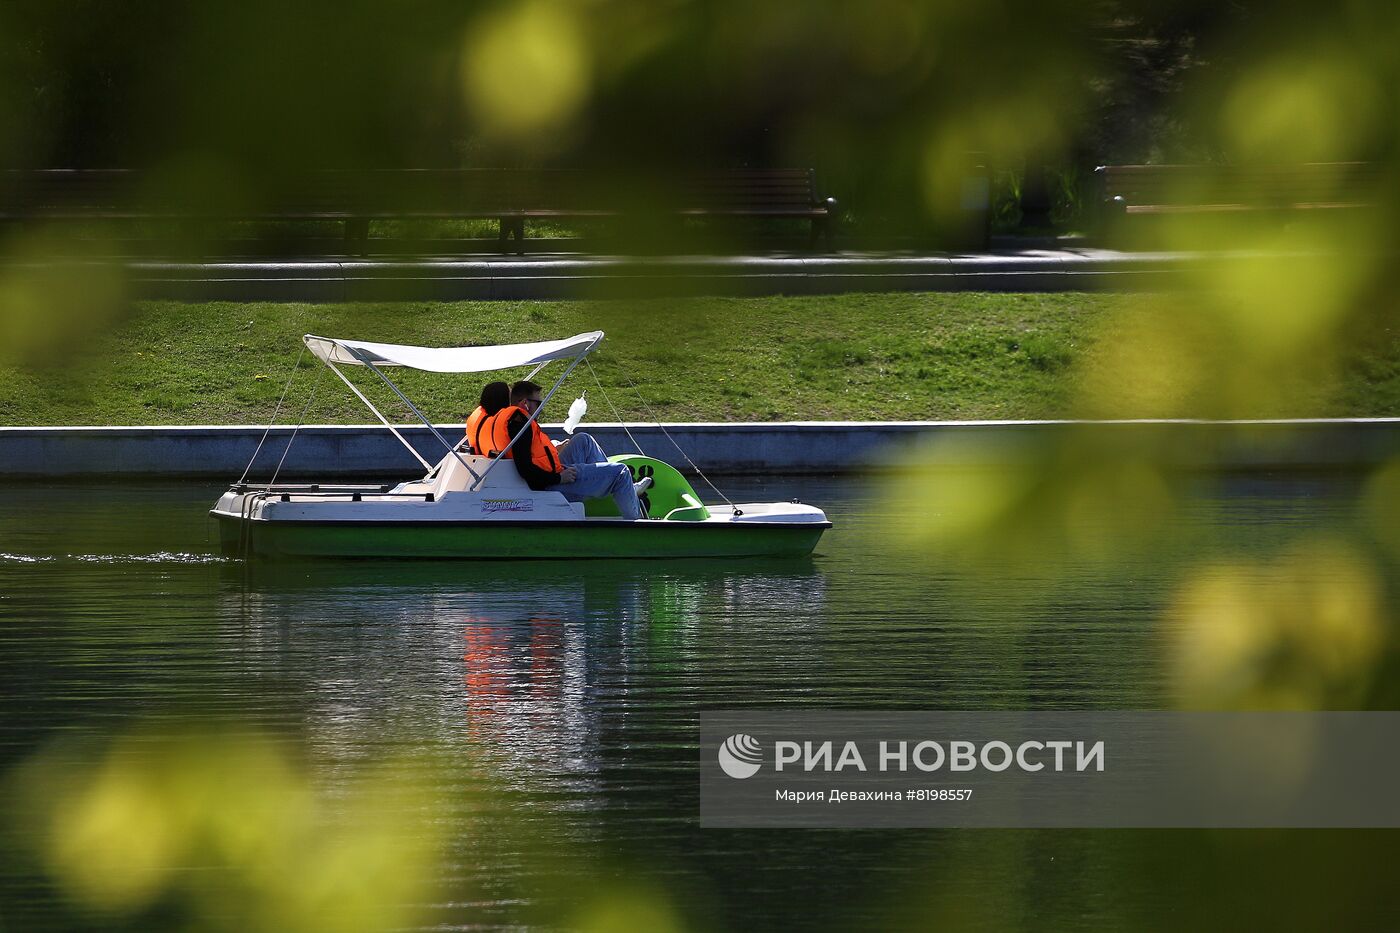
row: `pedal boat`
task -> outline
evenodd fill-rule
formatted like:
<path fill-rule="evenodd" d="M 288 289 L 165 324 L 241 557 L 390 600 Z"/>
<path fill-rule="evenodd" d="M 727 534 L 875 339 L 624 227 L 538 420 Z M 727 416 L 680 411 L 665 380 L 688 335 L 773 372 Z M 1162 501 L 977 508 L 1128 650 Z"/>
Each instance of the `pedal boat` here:
<path fill-rule="evenodd" d="M 629 454 L 609 458 L 627 464 L 635 480 L 648 475 L 654 482 L 641 498 L 645 518 L 621 519 L 611 498 L 573 504 L 555 490 L 532 491 L 503 456 L 487 457 L 447 439 L 382 372 L 394 365 L 435 372 L 476 373 L 530 367 L 529 379 L 555 360 L 570 362 L 544 399 L 545 405 L 576 366 L 604 338 L 601 330 L 562 340 L 488 347 L 428 348 L 362 342 L 306 335 L 305 345 L 358 396 L 428 472 L 420 479 L 389 485 L 276 484 L 237 483 L 221 496 L 209 514 L 218 522 L 224 553 L 242 557 L 446 558 L 450 559 L 681 558 L 800 556 L 810 554 L 830 523 L 821 509 L 796 502 L 704 504 L 681 472 L 659 459 Z M 363 366 L 376 373 L 444 445 L 445 455 L 434 465 L 425 460 L 341 371 L 340 366 Z"/>

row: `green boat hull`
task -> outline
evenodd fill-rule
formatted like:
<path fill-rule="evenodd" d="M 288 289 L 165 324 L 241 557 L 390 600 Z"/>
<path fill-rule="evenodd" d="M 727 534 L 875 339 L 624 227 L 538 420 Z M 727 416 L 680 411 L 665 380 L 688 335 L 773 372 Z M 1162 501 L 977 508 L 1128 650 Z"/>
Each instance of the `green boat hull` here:
<path fill-rule="evenodd" d="M 218 515 L 223 551 L 232 556 L 297 557 L 484 559 L 657 558 L 803 556 L 812 552 L 829 522 L 796 523 L 651 521 L 631 523 L 604 521 L 554 522 L 430 522 L 406 523 L 278 521 L 251 520 Z"/>

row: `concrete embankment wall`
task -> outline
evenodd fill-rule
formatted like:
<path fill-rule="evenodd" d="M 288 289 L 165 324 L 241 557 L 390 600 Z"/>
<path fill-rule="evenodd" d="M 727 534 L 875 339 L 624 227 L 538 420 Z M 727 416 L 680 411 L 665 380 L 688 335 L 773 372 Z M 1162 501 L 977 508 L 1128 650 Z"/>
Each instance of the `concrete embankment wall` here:
<path fill-rule="evenodd" d="M 1373 466 L 1400 456 L 1400 419 L 1329 419 L 1292 421 L 1214 422 L 1199 421 L 1033 422 L 876 422 L 690 423 L 628 426 L 645 452 L 690 471 L 678 445 L 698 468 L 713 473 L 837 473 L 885 467 L 913 449 L 920 458 L 971 465 L 1014 461 L 1031 457 L 1070 432 L 1090 450 L 1129 450 L 1182 469 L 1342 469 Z M 0 478 L 85 477 L 198 477 L 233 481 L 241 476 L 264 434 L 262 426 L 140 426 L 136 427 L 44 427 L 0 428 Z M 411 476 L 423 470 L 382 426 L 303 426 L 288 451 L 291 427 L 271 429 L 248 478 L 266 481 L 286 453 L 278 478 Z M 624 453 L 634 449 L 621 424 L 590 424 L 585 427 L 609 452 Z M 425 427 L 401 427 L 401 432 L 430 463 L 442 457 L 443 447 Z M 448 439 L 460 439 L 461 426 L 439 426 Z M 548 426 L 556 439 L 564 436 L 557 426 Z"/>

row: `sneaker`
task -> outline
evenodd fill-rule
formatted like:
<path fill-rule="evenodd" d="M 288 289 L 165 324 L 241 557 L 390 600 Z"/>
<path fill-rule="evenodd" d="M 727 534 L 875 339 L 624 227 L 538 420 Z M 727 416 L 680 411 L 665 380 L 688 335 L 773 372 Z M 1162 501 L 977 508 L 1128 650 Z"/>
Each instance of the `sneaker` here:
<path fill-rule="evenodd" d="M 648 476 L 633 484 L 635 493 L 639 496 L 647 490 L 653 485 L 653 478 Z"/>

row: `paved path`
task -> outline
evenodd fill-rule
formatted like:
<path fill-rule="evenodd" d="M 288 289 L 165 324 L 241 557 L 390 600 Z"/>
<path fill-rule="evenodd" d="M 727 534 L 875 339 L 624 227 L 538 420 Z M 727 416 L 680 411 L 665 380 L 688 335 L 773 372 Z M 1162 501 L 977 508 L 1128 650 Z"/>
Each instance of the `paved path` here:
<path fill-rule="evenodd" d="M 138 299 L 313 301 L 502 299 L 507 300 L 624 296 L 826 294 L 848 292 L 911 291 L 986 291 L 1149 290 L 1170 287 L 1173 273 L 1190 263 L 1240 261 L 1232 254 L 1130 253 L 1088 248 L 1007 250 L 976 254 L 843 253 L 826 255 L 798 254 L 724 257 L 623 258 L 554 253 L 513 257 L 486 255 L 464 258 L 358 259 L 281 262 L 128 263 Z"/>

